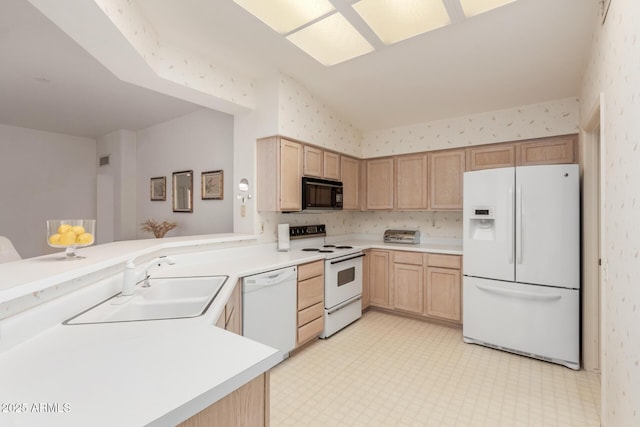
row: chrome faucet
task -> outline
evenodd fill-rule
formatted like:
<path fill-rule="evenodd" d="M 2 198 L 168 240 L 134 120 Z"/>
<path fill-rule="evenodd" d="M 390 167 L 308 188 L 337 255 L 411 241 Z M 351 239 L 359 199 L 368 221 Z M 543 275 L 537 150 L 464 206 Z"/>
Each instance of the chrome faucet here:
<path fill-rule="evenodd" d="M 133 295 L 136 282 L 136 267 L 133 260 L 126 261 L 123 279 L 123 288 L 120 296 L 128 296 Z M 145 268 L 145 271 L 143 287 L 149 287 L 149 269 L 154 266 L 159 266 L 163 264 L 167 264 L 171 265 L 175 264 L 175 258 L 168 256 L 163 256 L 155 258 L 149 262 Z"/>

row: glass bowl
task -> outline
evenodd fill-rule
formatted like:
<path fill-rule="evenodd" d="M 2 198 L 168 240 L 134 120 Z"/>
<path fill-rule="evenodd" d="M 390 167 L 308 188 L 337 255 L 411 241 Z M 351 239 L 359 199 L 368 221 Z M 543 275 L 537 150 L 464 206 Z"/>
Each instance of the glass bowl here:
<path fill-rule="evenodd" d="M 84 247 L 92 245 L 95 241 L 95 226 L 96 220 L 92 219 L 77 219 L 73 220 L 47 220 L 47 244 L 52 247 L 57 248 L 65 248 L 66 260 L 84 259 L 84 257 L 77 255 L 76 250 L 80 247 Z"/>

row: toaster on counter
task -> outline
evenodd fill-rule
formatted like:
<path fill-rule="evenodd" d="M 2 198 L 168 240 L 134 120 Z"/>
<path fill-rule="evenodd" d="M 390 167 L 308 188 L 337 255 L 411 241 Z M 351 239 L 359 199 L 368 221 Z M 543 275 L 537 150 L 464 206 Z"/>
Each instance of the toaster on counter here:
<path fill-rule="evenodd" d="M 420 243 L 420 230 L 386 230 L 384 233 L 384 243 L 418 244 Z"/>

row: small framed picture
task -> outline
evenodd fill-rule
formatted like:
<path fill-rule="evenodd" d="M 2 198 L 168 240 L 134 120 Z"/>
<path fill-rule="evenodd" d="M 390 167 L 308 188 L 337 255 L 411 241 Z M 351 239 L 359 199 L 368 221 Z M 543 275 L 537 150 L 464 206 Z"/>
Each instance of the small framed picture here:
<path fill-rule="evenodd" d="M 202 199 L 212 199 L 223 200 L 223 171 L 221 170 L 202 172 L 201 179 L 202 181 L 201 185 L 202 189 Z"/>
<path fill-rule="evenodd" d="M 150 178 L 150 201 L 166 201 L 166 177 L 154 177 Z"/>

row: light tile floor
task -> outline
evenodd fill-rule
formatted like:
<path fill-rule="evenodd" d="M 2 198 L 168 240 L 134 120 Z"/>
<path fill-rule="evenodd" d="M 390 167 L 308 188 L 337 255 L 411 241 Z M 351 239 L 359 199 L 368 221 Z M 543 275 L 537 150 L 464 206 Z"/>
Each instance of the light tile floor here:
<path fill-rule="evenodd" d="M 327 340 L 318 340 L 271 370 L 271 426 L 461 426 L 542 426 L 547 427 L 584 426 L 600 426 L 600 375 L 584 371 L 573 371 L 564 367 L 462 342 L 461 330 L 431 324 L 375 311 L 368 311 L 360 320 Z"/>

